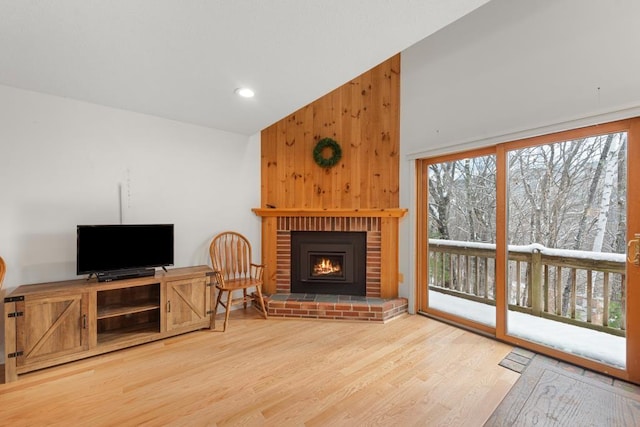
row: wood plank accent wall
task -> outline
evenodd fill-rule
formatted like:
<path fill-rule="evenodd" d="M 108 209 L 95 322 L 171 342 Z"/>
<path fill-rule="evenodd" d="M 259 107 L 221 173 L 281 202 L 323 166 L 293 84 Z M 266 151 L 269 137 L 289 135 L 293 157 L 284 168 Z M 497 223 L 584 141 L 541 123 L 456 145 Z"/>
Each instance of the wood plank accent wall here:
<path fill-rule="evenodd" d="M 364 208 L 399 208 L 399 121 L 400 85 L 400 53 L 328 94 L 263 130 L 261 134 L 261 202 L 263 209 L 269 205 L 279 208 L 359 209 Z M 324 137 L 334 138 L 342 147 L 342 160 L 331 169 L 323 169 L 315 163 L 312 155 L 315 144 Z"/>
<path fill-rule="evenodd" d="M 406 214 L 406 209 L 399 209 L 399 147 L 400 53 L 328 94 L 263 130 L 261 136 L 261 208 L 253 209 L 256 214 L 263 217 L 262 234 L 262 261 L 265 265 L 264 290 L 268 293 L 277 293 L 278 255 L 278 218 L 283 217 L 378 217 L 381 225 L 380 263 L 380 297 L 393 298 L 398 296 L 398 219 Z M 313 159 L 313 150 L 318 141 L 326 137 L 336 140 L 342 148 L 342 160 L 330 170 L 318 166 Z"/>

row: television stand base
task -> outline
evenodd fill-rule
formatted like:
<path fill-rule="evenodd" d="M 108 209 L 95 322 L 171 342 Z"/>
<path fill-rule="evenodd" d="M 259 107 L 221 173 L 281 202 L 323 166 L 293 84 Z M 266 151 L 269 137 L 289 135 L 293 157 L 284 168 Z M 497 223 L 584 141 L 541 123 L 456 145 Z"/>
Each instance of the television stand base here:
<path fill-rule="evenodd" d="M 129 279 L 133 278 L 155 276 L 155 268 L 146 268 L 142 269 L 120 270 L 101 273 L 96 275 L 99 282 L 105 282 L 117 280 Z"/>

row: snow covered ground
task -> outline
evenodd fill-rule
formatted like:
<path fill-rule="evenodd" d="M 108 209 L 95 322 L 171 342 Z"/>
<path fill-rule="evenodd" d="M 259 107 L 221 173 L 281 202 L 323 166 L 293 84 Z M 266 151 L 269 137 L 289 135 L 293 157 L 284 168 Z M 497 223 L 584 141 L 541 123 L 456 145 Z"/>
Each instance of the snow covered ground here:
<path fill-rule="evenodd" d="M 515 336 L 600 362 L 623 369 L 626 364 L 626 338 L 558 322 L 517 312 L 509 311 L 507 321 L 509 335 Z M 463 299 L 433 291 L 429 291 L 429 301 L 430 307 L 490 326 L 495 326 L 495 307 Z"/>

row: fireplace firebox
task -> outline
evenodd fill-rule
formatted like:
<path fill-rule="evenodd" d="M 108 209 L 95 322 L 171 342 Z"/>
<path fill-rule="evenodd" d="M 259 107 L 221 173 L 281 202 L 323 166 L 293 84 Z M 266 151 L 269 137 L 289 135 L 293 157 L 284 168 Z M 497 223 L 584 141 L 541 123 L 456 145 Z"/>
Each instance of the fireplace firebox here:
<path fill-rule="evenodd" d="M 305 231 L 291 231 L 291 292 L 298 293 L 330 294 L 366 296 L 366 232 Z"/>

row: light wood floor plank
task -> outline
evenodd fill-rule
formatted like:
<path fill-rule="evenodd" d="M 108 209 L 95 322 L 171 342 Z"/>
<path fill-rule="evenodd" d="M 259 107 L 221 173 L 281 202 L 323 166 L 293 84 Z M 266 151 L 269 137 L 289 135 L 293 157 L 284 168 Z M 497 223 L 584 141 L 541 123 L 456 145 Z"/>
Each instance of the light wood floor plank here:
<path fill-rule="evenodd" d="M 201 331 L 21 376 L 17 382 L 0 385 L 0 424 L 16 426 L 56 425 L 202 425 L 221 426 L 236 425 L 259 426 L 450 425 L 481 426 L 518 378 L 518 374 L 497 365 L 512 349 L 508 345 L 420 316 L 405 315 L 384 325 L 354 322 L 281 319 L 263 320 L 254 310 L 234 311 L 226 333 Z"/>

